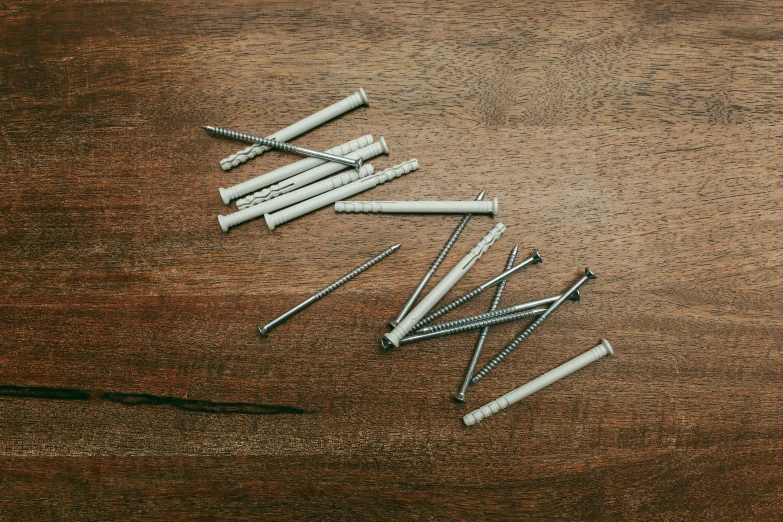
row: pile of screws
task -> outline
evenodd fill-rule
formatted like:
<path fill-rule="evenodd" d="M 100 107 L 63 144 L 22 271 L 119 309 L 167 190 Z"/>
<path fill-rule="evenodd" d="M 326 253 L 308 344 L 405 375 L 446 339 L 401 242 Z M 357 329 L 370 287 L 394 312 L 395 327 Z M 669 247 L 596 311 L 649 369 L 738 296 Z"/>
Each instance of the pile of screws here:
<path fill-rule="evenodd" d="M 509 355 L 567 300 L 579 301 L 581 287 L 596 276 L 589 270 L 565 291 L 559 295 L 498 309 L 508 278 L 530 264 L 540 263 L 543 259 L 536 249 L 526 260 L 514 265 L 520 247 L 514 245 L 502 272 L 469 292 L 433 311 L 432 310 L 507 229 L 499 222 L 419 301 L 421 294 L 474 214 L 496 214 L 498 207 L 497 199 L 483 201 L 487 191 L 482 191 L 474 201 L 340 201 L 419 168 L 418 160 L 412 159 L 375 174 L 373 166 L 363 162 L 390 151 L 383 137 L 374 143 L 372 135 L 366 135 L 322 152 L 291 145 L 286 142 L 326 122 L 368 102 L 364 89 L 359 89 L 356 93 L 265 138 L 212 126 L 202 127 L 208 132 L 254 144 L 221 161 L 222 168 L 227 171 L 271 149 L 279 149 L 309 157 L 220 191 L 225 205 L 236 199 L 238 211 L 218 218 L 222 230 L 263 215 L 270 229 L 315 210 L 334 203 L 336 212 L 407 213 L 460 213 L 464 216 L 396 318 L 388 324 L 392 330 L 381 339 L 381 351 L 433 338 L 475 330 L 480 332 L 455 400 L 464 404 L 468 388 L 476 384 Z M 607 340 L 603 340 L 601 344 L 517 389 L 466 415 L 462 421 L 470 426 L 613 351 Z M 261 336 L 265 338 L 270 330 L 398 250 L 401 245 L 396 243 L 290 310 L 258 329 Z M 491 326 L 534 317 L 529 325 L 478 371 L 476 369 Z M 435 324 L 431 323 L 493 287 L 497 287 L 488 312 Z M 355 170 L 329 177 L 349 167 Z"/>
<path fill-rule="evenodd" d="M 381 342 L 381 350 L 387 351 L 394 347 L 443 336 L 474 330 L 481 330 L 462 383 L 454 399 L 458 402 L 466 402 L 466 394 L 469 386 L 475 385 L 511 353 L 556 310 L 568 300 L 578 301 L 580 297 L 579 288 L 596 277 L 590 269 L 585 269 L 584 275 L 562 294 L 497 310 L 508 278 L 530 264 L 542 262 L 542 258 L 536 249 L 528 258 L 514 266 L 519 247 L 515 245 L 509 254 L 504 271 L 467 293 L 434 311 L 430 311 L 503 232 L 506 228 L 500 223 L 437 284 L 430 293 L 414 306 L 428 281 L 434 274 L 471 218 L 470 214 L 464 216 L 395 320 L 388 324 L 393 330 L 385 335 Z M 474 374 L 491 325 L 536 317 L 522 332 L 478 371 Z M 466 303 L 493 286 L 497 287 L 488 312 L 483 314 L 465 317 L 451 321 L 430 325 L 436 319 Z M 483 198 L 485 192 L 481 192 L 477 199 Z"/>

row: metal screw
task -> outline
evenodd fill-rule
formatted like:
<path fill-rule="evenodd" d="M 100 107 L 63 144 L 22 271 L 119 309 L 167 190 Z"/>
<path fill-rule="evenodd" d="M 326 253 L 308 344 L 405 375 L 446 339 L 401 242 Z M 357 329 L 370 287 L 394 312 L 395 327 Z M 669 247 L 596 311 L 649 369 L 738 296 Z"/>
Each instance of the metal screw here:
<path fill-rule="evenodd" d="M 475 385 L 507 356 L 526 338 L 549 316 L 563 303 L 567 300 L 570 295 L 591 279 L 596 279 L 595 274 L 589 268 L 585 268 L 585 273 L 572 287 L 562 294 L 561 298 L 551 304 L 547 310 L 542 314 L 488 363 L 471 379 L 471 385 Z"/>
<path fill-rule="evenodd" d="M 481 330 L 473 352 L 462 383 L 457 393 L 454 397 L 454 401 L 462 403 L 466 402 L 465 395 L 470 383 L 470 380 L 478 362 L 478 360 L 489 332 L 489 326 L 484 326 Z M 490 313 L 497 309 L 507 281 L 507 279 L 500 282 L 497 287 L 489 308 Z M 517 243 L 510 253 L 504 268 L 504 272 L 508 270 L 512 267 L 518 252 L 519 246 Z"/>
<path fill-rule="evenodd" d="M 335 118 L 358 106 L 369 104 L 368 97 L 361 87 L 357 92 L 286 127 L 267 137 L 274 138 L 279 141 L 286 142 Z M 261 154 L 269 149 L 259 145 L 252 145 L 220 161 L 222 169 L 227 171 Z"/>
<path fill-rule="evenodd" d="M 513 314 L 509 314 L 481 321 L 466 324 L 449 329 L 440 330 L 424 334 L 414 333 L 407 336 L 401 339 L 400 344 L 408 344 L 424 340 L 475 330 L 479 330 L 485 327 L 539 315 L 546 311 L 546 308 L 537 308 L 518 312 Z"/>
<path fill-rule="evenodd" d="M 321 159 L 346 165 L 351 166 L 358 171 L 362 165 L 362 158 L 354 159 L 305 148 L 293 145 L 273 139 L 262 138 L 243 133 L 241 133 L 228 129 L 210 126 L 202 126 L 203 129 L 218 135 L 238 140 L 252 142 L 266 146 Z"/>
<path fill-rule="evenodd" d="M 449 312 L 474 298 L 493 286 L 506 279 L 513 274 L 530 264 L 543 261 L 537 250 L 534 250 L 532 256 L 513 267 L 508 269 L 471 291 L 447 304 L 423 318 L 415 325 L 412 331 L 416 332 L 420 328 L 431 322 L 435 319 Z"/>
<path fill-rule="evenodd" d="M 411 296 L 397 316 L 395 320 L 388 323 L 391 328 L 395 328 L 399 323 L 411 310 L 427 283 L 434 274 L 471 218 L 473 214 L 467 214 L 462 218 L 431 266 L 418 285 Z M 482 201 L 487 191 L 483 190 L 474 200 Z"/>
<path fill-rule="evenodd" d="M 259 326 L 258 331 L 262 337 L 266 337 L 269 331 L 276 326 L 304 309 L 314 302 L 322 298 L 337 288 L 380 261 L 400 248 L 401 244 L 397 244 L 388 248 L 380 254 L 369 260 L 339 279 L 288 311 L 278 317 L 263 327 Z"/>
<path fill-rule="evenodd" d="M 559 295 L 543 299 L 524 303 L 486 313 L 470 316 L 421 328 L 414 333 L 422 333 L 422 334 L 462 325 L 509 314 L 541 306 L 546 306 L 558 300 L 561 296 Z M 580 294 L 577 289 L 569 298 L 574 301 L 580 301 Z"/>

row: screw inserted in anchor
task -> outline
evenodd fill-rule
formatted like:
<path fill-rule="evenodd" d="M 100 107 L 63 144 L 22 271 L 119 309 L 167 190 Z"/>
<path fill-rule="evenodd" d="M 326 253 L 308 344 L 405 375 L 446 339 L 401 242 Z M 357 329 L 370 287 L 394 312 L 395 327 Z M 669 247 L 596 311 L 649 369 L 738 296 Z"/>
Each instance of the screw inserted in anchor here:
<path fill-rule="evenodd" d="M 466 214 L 460 221 L 443 247 L 433 263 L 399 313 L 395 320 L 389 322 L 390 328 L 395 328 L 409 312 L 412 308 L 428 282 L 434 274 L 471 218 L 473 214 Z M 477 201 L 482 201 L 486 193 L 485 189 L 474 199 Z"/>
<path fill-rule="evenodd" d="M 203 129 L 218 135 L 238 140 L 256 143 L 264 146 L 278 149 L 303 155 L 317 158 L 332 162 L 339 163 L 353 167 L 358 171 L 362 165 L 362 158 L 354 159 L 305 148 L 272 139 L 263 138 L 223 128 L 211 126 L 202 126 Z"/>

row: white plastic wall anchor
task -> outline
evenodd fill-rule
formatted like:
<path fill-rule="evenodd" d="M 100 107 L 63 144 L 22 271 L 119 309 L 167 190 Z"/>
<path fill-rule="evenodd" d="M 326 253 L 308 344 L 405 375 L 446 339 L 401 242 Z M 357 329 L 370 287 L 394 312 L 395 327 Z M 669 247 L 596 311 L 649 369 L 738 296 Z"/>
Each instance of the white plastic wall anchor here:
<path fill-rule="evenodd" d="M 329 191 L 277 212 L 265 215 L 266 224 L 272 229 L 281 224 L 333 203 L 338 200 L 361 192 L 418 169 L 419 165 L 417 159 L 413 159 L 384 170 L 379 173 L 351 183 L 336 189 Z"/>
<path fill-rule="evenodd" d="M 224 203 L 229 204 L 231 200 L 260 189 L 316 167 L 325 163 L 325 161 L 317 158 L 307 158 L 287 165 L 228 188 L 218 188 Z M 373 136 L 369 134 L 326 150 L 329 154 L 346 155 L 369 145 L 373 143 Z"/>
<path fill-rule="evenodd" d="M 442 214 L 448 213 L 471 214 L 490 214 L 494 216 L 498 211 L 498 200 L 495 198 L 490 201 L 341 201 L 335 203 L 335 211 L 342 213 L 434 213 Z"/>
<path fill-rule="evenodd" d="M 358 172 L 352 169 L 346 172 L 307 186 L 301 189 L 290 192 L 278 197 L 250 206 L 226 216 L 218 214 L 218 220 L 223 231 L 227 232 L 229 228 L 262 215 L 278 210 L 323 193 L 353 182 L 371 175 L 375 172 L 372 165 L 368 164 L 361 167 Z"/>
<path fill-rule="evenodd" d="M 463 421 L 466 426 L 471 426 L 544 388 L 562 378 L 590 364 L 607 355 L 613 355 L 613 349 L 607 340 L 603 339 L 601 343 L 580 355 L 536 378 L 520 387 L 509 392 L 497 399 L 469 413 L 463 417 Z"/>
<path fill-rule="evenodd" d="M 393 330 L 385 335 L 381 343 L 382 350 L 387 351 L 393 346 L 399 347 L 401 339 L 407 335 L 412 329 L 432 308 L 467 272 L 484 253 L 490 248 L 507 228 L 501 223 L 497 223 L 483 239 L 466 255 L 457 263 L 454 267 L 398 324 Z"/>
<path fill-rule="evenodd" d="M 309 170 L 266 188 L 253 194 L 254 198 L 255 204 L 277 197 L 285 193 L 291 192 L 323 178 L 347 168 L 347 166 L 332 162 L 329 162 Z M 377 142 L 346 155 L 346 157 L 354 159 L 361 157 L 363 161 L 369 160 L 381 154 L 389 154 L 389 149 L 384 139 L 382 136 Z"/>
<path fill-rule="evenodd" d="M 332 105 L 313 114 L 267 137 L 279 141 L 286 142 L 342 114 L 362 105 L 369 105 L 368 98 L 361 87 L 357 92 Z M 220 161 L 221 167 L 227 171 L 261 154 L 270 148 L 261 145 L 254 144 Z"/>
<path fill-rule="evenodd" d="M 293 191 L 341 170 L 345 170 L 346 166 L 333 162 L 328 162 L 265 188 L 237 201 L 237 206 L 241 209 L 264 202 L 285 193 Z M 377 142 L 370 144 L 350 153 L 346 154 L 346 157 L 354 159 L 361 157 L 364 162 L 381 154 L 389 154 L 389 149 L 385 140 L 382 136 Z"/>

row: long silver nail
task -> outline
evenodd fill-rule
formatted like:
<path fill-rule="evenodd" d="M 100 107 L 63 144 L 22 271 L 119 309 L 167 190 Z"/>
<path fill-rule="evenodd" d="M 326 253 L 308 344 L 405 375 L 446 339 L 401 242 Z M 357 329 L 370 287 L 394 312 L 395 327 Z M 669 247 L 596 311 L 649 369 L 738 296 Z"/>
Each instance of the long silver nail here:
<path fill-rule="evenodd" d="M 516 349 L 517 346 L 534 331 L 548 317 L 561 305 L 565 302 L 572 293 L 577 290 L 591 279 L 596 279 L 595 274 L 587 267 L 583 276 L 556 301 L 550 305 L 548 309 L 542 314 L 532 323 L 518 336 L 479 371 L 471 380 L 471 384 L 474 385 L 484 377 L 507 356 Z"/>
<path fill-rule="evenodd" d="M 477 340 L 462 383 L 459 388 L 457 394 L 452 398 L 457 402 L 463 403 L 466 402 L 465 395 L 470 384 L 470 380 L 477 365 L 482 350 L 489 332 L 490 326 L 484 326 L 481 330 Z M 490 312 L 495 311 L 498 306 L 508 279 L 499 282 L 489 308 Z M 512 267 L 518 253 L 519 247 L 517 243 L 510 253 L 505 264 L 504 271 L 508 270 Z"/>
<path fill-rule="evenodd" d="M 276 326 L 304 309 L 316 301 L 319 300 L 337 288 L 385 258 L 400 248 L 401 244 L 396 244 L 386 249 L 382 253 L 367 261 L 341 278 L 331 284 L 296 306 L 262 327 L 258 325 L 258 331 L 262 337 L 266 337 L 269 331 Z"/>
<path fill-rule="evenodd" d="M 545 312 L 546 308 L 534 308 L 536 309 L 527 310 L 511 314 L 495 317 L 491 319 L 469 323 L 449 329 L 443 329 L 425 334 L 413 333 L 401 339 L 400 345 L 408 344 L 420 341 L 468 331 L 477 330 L 490 326 L 522 319 L 539 315 Z"/>
<path fill-rule="evenodd" d="M 202 128 L 208 131 L 221 136 L 243 141 L 251 142 L 282 150 L 346 165 L 351 166 L 358 171 L 362 165 L 362 159 L 358 158 L 354 159 L 293 145 L 273 139 L 263 138 L 223 128 L 211 126 L 202 126 Z"/>
<path fill-rule="evenodd" d="M 451 311 L 474 298 L 493 286 L 505 280 L 513 274 L 530 264 L 540 262 L 542 259 L 537 250 L 534 250 L 532 256 L 489 280 L 478 287 L 447 304 L 423 318 L 414 326 L 413 331 L 417 331 L 435 319 Z"/>

